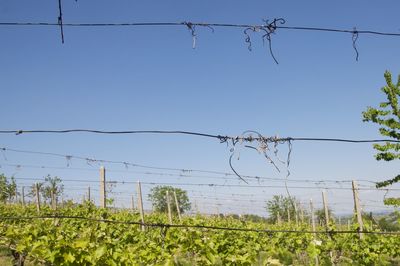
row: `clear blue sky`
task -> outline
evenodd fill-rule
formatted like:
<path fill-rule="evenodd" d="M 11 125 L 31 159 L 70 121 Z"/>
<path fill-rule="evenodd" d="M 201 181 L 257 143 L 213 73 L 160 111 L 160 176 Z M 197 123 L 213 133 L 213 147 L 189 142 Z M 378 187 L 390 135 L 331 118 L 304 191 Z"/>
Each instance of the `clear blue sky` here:
<path fill-rule="evenodd" d="M 384 85 L 383 72 L 390 69 L 396 77 L 399 72 L 400 38 L 360 35 L 357 44 L 361 58 L 356 62 L 350 34 L 279 30 L 273 37 L 273 50 L 280 64 L 274 63 L 259 34 L 252 34 L 253 52 L 248 51 L 242 30 L 216 28 L 214 34 L 206 28 L 197 28 L 197 47 L 193 50 L 190 32 L 184 27 L 92 28 L 65 28 L 65 44 L 61 44 L 59 29 L 55 27 L 22 27 L 0 26 L 0 86 L 2 105 L 0 120 L 2 129 L 41 129 L 88 128 L 110 130 L 140 129 L 185 130 L 235 135 L 249 129 L 256 130 L 265 135 L 300 137 L 380 138 L 375 126 L 362 122 L 361 112 L 369 105 L 377 105 L 383 98 L 379 88 Z M 81 1 L 63 0 L 64 23 L 149 22 L 199 22 L 260 24 L 262 19 L 285 18 L 287 26 L 325 27 L 394 32 L 400 33 L 398 14 L 400 3 L 396 1 L 236 1 Z M 156 136 L 102 136 L 79 134 L 65 135 L 42 135 L 0 136 L 0 146 L 19 149 L 54 152 L 141 163 L 167 167 L 190 168 L 230 171 L 228 163 L 229 149 L 217 141 L 192 137 Z M 399 162 L 375 162 L 371 145 L 352 145 L 294 142 L 291 162 L 291 179 L 382 179 L 398 174 Z M 42 177 L 47 174 L 58 175 L 64 178 L 99 179 L 96 171 L 34 169 L 9 167 L 4 164 L 22 164 L 56 166 L 66 166 L 66 161 L 42 156 L 31 156 L 6 152 L 0 159 L 1 172 L 18 177 Z M 29 1 L 3 0 L 0 4 L 0 22 L 56 22 L 58 14 L 57 1 Z M 234 166 L 242 173 L 283 178 L 254 151 L 242 151 Z M 253 194 L 264 200 L 284 190 L 194 188 L 208 195 L 233 192 Z M 186 182 L 184 178 L 161 177 L 128 173 L 114 173 L 110 178 L 127 181 Z M 332 202 L 347 200 L 347 210 L 351 209 L 351 192 L 328 191 Z M 319 200 L 320 191 L 293 190 L 292 193 L 303 200 L 313 197 Z M 366 199 L 381 200 L 383 193 L 371 192 L 361 195 Z M 192 183 L 217 183 L 221 181 L 206 179 L 190 179 Z M 91 167 L 84 163 L 72 161 L 72 167 Z M 285 158 L 286 146 L 281 148 L 281 156 Z M 206 206 L 207 202 L 198 198 L 198 204 Z M 242 212 L 231 203 L 232 210 Z M 110 168 L 125 167 L 105 165 Z M 214 211 L 205 206 L 203 210 Z"/>

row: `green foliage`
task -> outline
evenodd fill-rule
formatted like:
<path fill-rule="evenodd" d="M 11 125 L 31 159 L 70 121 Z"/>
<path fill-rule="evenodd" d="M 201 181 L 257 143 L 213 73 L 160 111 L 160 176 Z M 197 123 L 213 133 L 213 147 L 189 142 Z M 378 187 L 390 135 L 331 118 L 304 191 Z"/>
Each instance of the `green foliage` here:
<path fill-rule="evenodd" d="M 376 188 L 380 188 L 389 186 L 400 181 L 400 175 L 397 175 L 395 178 L 380 182 L 376 182 Z"/>
<path fill-rule="evenodd" d="M 372 122 L 380 125 L 379 131 L 381 135 L 392 138 L 396 140 L 400 140 L 400 132 L 397 131 L 400 129 L 400 110 L 398 105 L 400 93 L 400 75 L 397 84 L 393 84 L 391 73 L 386 71 L 384 75 L 387 85 L 381 89 L 386 97 L 386 101 L 380 103 L 379 108 L 368 107 L 366 111 L 363 114 L 363 122 Z M 374 147 L 378 152 L 375 159 L 382 160 L 389 161 L 400 158 L 400 144 L 388 142 L 382 145 L 380 144 L 374 144 Z"/>
<path fill-rule="evenodd" d="M 104 223 L 87 220 L 63 219 L 8 220 L 3 217 L 18 216 L 37 216 L 35 206 L 0 205 L 0 246 L 10 247 L 22 257 L 28 256 L 30 261 L 43 265 L 189 265 L 313 265 L 315 256 L 319 259 L 321 265 L 330 265 L 330 252 L 337 265 L 397 265 L 392 262 L 400 257 L 400 236 L 392 235 L 379 235 L 365 234 L 363 240 L 359 239 L 357 234 L 333 234 L 331 238 L 325 234 L 318 234 L 317 241 L 312 234 L 283 232 L 269 233 L 217 230 L 206 230 L 198 228 L 179 228 L 169 227 L 167 231 L 156 227 L 147 227 L 145 231 L 141 231 L 138 225 L 115 223 Z M 41 215 L 50 215 L 81 216 L 97 219 L 104 218 L 126 222 L 141 221 L 137 212 L 108 210 L 97 208 L 89 201 L 82 205 L 71 205 L 54 211 L 45 205 L 41 211 Z M 189 225 L 201 225 L 250 229 L 293 230 L 292 226 L 288 224 L 278 225 L 238 220 L 233 218 L 205 217 L 199 215 L 195 217 L 184 216 L 182 223 Z M 149 223 L 167 223 L 166 214 L 150 214 L 144 218 Z M 305 231 L 311 229 L 305 224 L 299 226 L 298 230 Z M 321 226 L 318 230 L 325 231 Z"/>
<path fill-rule="evenodd" d="M 174 193 L 175 192 L 179 206 L 180 212 L 183 213 L 186 211 L 190 210 L 191 206 L 189 199 L 187 195 L 187 192 L 179 188 L 175 188 L 171 186 L 156 186 L 150 190 L 150 194 L 147 196 L 152 203 L 154 210 L 158 212 L 167 212 L 167 204 L 166 195 L 168 190 L 170 200 L 171 210 L 173 213 L 177 213 L 177 210 L 175 202 Z"/>
<path fill-rule="evenodd" d="M 0 174 L 0 202 L 6 202 L 7 200 L 10 201 L 17 196 L 17 188 L 16 183 L 14 177 L 11 177 L 11 179 L 8 179 L 4 174 Z"/>
<path fill-rule="evenodd" d="M 274 223 L 278 221 L 278 216 L 280 217 L 281 221 L 288 221 L 288 211 L 291 220 L 292 222 L 295 218 L 296 213 L 295 209 L 294 204 L 297 204 L 297 206 L 300 206 L 299 201 L 294 197 L 290 198 L 282 195 L 274 195 L 272 199 L 267 201 L 266 206 L 267 211 L 269 212 L 269 220 Z"/>
<path fill-rule="evenodd" d="M 378 108 L 368 107 L 366 111 L 363 114 L 363 122 L 372 122 L 379 125 L 379 131 L 381 135 L 391 138 L 395 140 L 400 140 L 400 111 L 399 107 L 400 87 L 400 74 L 396 84 L 393 83 L 391 73 L 385 70 L 384 77 L 386 81 L 386 85 L 380 89 L 386 95 L 386 100 L 380 103 Z M 377 160 L 391 161 L 400 158 L 400 143 L 393 143 L 387 142 L 384 144 L 374 144 L 373 146 L 378 152 L 375 156 Z M 400 175 L 397 175 L 395 178 L 376 183 L 376 187 L 379 188 L 388 186 L 400 181 Z"/>
<path fill-rule="evenodd" d="M 389 205 L 393 206 L 400 207 L 400 198 L 394 198 L 390 197 L 392 198 L 386 198 L 384 199 L 384 203 L 385 205 Z"/>

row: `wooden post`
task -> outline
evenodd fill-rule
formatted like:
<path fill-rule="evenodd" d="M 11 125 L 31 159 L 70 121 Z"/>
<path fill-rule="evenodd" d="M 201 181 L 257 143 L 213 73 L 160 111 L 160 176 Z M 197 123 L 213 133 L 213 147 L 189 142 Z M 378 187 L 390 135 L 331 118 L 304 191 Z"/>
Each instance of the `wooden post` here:
<path fill-rule="evenodd" d="M 197 215 L 198 213 L 199 215 L 199 210 L 197 202 L 197 200 L 194 200 L 194 209 Z"/>
<path fill-rule="evenodd" d="M 18 186 L 16 184 L 15 188 L 15 192 L 16 192 L 14 196 L 14 202 L 17 203 L 18 203 L 18 192 L 17 194 L 18 190 Z M 12 202 L 12 199 L 11 200 Z"/>
<path fill-rule="evenodd" d="M 54 192 L 51 188 L 50 192 L 51 194 L 51 207 L 54 211 L 56 209 L 55 196 Z"/>
<path fill-rule="evenodd" d="M 168 215 L 169 224 L 172 224 L 172 215 L 171 211 L 170 200 L 169 192 L 167 189 L 166 194 L 166 201 L 167 205 Z"/>
<path fill-rule="evenodd" d="M 180 209 L 179 203 L 177 197 L 176 193 L 174 190 L 174 195 L 175 203 L 177 211 L 178 217 L 180 222 L 182 222 L 182 219 Z M 219 215 L 218 205 L 217 208 L 217 215 Z"/>
<path fill-rule="evenodd" d="M 315 231 L 316 230 L 315 221 L 315 217 L 313 203 L 312 199 L 310 199 L 310 209 L 311 221 L 312 231 Z M 316 238 L 316 233 L 314 233 L 314 238 Z"/>
<path fill-rule="evenodd" d="M 313 203 L 312 199 L 310 199 L 310 212 L 311 220 L 312 230 L 314 233 L 313 232 L 314 237 L 314 241 L 316 241 L 317 237 L 316 231 L 315 220 L 314 210 Z M 317 265 L 318 266 L 319 264 L 318 256 L 316 256 L 315 259 L 315 265 Z"/>
<path fill-rule="evenodd" d="M 292 222 L 291 221 L 290 212 L 290 207 L 288 207 L 287 210 L 287 215 L 288 223 Z"/>
<path fill-rule="evenodd" d="M 326 197 L 326 193 L 324 189 L 322 192 L 323 204 L 324 206 L 325 222 L 326 231 L 328 232 L 330 230 L 329 225 L 329 214 L 327 201 Z M 332 264 L 334 264 L 333 261 L 333 252 L 331 251 L 329 251 L 329 253 Z M 328 237 L 331 238 L 331 236 Z"/>
<path fill-rule="evenodd" d="M 88 201 L 91 202 L 91 190 L 90 186 L 88 186 L 88 190 L 87 195 Z"/>
<path fill-rule="evenodd" d="M 102 208 L 106 208 L 106 183 L 105 185 L 106 177 L 106 171 L 104 167 L 102 165 L 100 168 L 100 207 Z"/>
<path fill-rule="evenodd" d="M 146 231 L 145 230 L 144 222 L 145 224 L 144 216 L 143 203 L 142 198 L 141 185 L 139 180 L 137 184 L 138 201 L 138 206 L 141 218 L 142 225 L 141 228 L 142 231 Z"/>
<path fill-rule="evenodd" d="M 281 219 L 279 211 L 277 213 L 277 224 L 280 225 L 281 225 Z"/>
<path fill-rule="evenodd" d="M 302 206 L 300 206 L 300 215 L 301 223 L 304 224 L 304 211 Z"/>
<path fill-rule="evenodd" d="M 357 184 L 356 181 L 352 181 L 352 187 L 354 202 L 355 212 L 357 219 L 357 220 L 359 227 L 359 231 L 362 231 L 360 232 L 359 233 L 359 238 L 362 239 L 363 237 L 362 233 L 361 233 L 363 230 L 363 223 L 361 211 L 359 200 Z"/>
<path fill-rule="evenodd" d="M 323 189 L 322 194 L 324 208 L 325 218 L 325 222 L 326 230 L 329 231 L 329 215 L 327 202 L 325 189 L 324 191 Z"/>
<path fill-rule="evenodd" d="M 39 184 L 37 183 L 36 182 L 35 186 L 36 202 L 37 212 L 40 213 L 40 197 Z"/>
<path fill-rule="evenodd" d="M 131 209 L 134 210 L 135 210 L 134 201 L 134 195 L 132 195 L 131 198 Z"/>
<path fill-rule="evenodd" d="M 293 202 L 295 214 L 295 217 L 296 227 L 298 227 L 298 211 L 297 213 L 298 209 L 297 211 L 297 206 L 296 202 Z"/>
<path fill-rule="evenodd" d="M 22 190 L 21 195 L 22 199 L 21 197 L 22 201 L 22 205 L 25 206 L 25 197 L 24 190 L 24 186 L 22 186 Z"/>

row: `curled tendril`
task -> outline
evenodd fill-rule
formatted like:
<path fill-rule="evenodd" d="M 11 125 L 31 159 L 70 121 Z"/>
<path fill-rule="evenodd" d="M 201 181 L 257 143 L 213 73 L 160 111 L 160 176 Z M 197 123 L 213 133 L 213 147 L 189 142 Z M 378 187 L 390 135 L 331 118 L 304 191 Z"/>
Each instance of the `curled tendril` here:
<path fill-rule="evenodd" d="M 268 41 L 270 54 L 273 59 L 274 60 L 276 64 L 280 64 L 279 63 L 274 55 L 272 48 L 272 44 L 271 33 L 268 32 L 262 36 L 263 42 L 264 44 L 265 42 L 265 38 Z"/>
<path fill-rule="evenodd" d="M 387 196 L 387 195 L 389 192 L 388 188 L 387 190 L 386 188 L 385 193 L 383 199 L 385 200 Z"/>
<path fill-rule="evenodd" d="M 215 32 L 214 28 L 211 26 L 207 24 L 203 24 L 205 25 L 201 25 L 208 28 L 212 31 L 213 34 Z"/>
<path fill-rule="evenodd" d="M 270 20 L 263 20 L 265 24 L 260 26 L 253 26 L 249 27 L 244 30 L 245 37 L 245 41 L 248 45 L 248 50 L 252 52 L 252 43 L 249 31 L 256 32 L 258 32 L 263 31 L 264 33 L 262 37 L 263 43 L 264 44 L 265 44 L 265 40 L 267 40 L 269 45 L 269 49 L 271 56 L 277 65 L 278 64 L 279 64 L 273 52 L 272 47 L 272 41 L 271 34 L 275 33 L 275 32 L 279 26 L 278 24 L 284 24 L 287 22 L 282 18 L 276 18 L 271 22 L 268 21 Z"/>
<path fill-rule="evenodd" d="M 356 61 L 358 61 L 359 55 L 359 53 L 356 45 L 357 39 L 358 41 L 359 34 L 355 26 L 352 33 L 352 41 L 353 49 L 355 50 L 356 54 Z"/>
<path fill-rule="evenodd" d="M 196 40 L 197 36 L 196 31 L 196 25 L 195 25 L 191 22 L 186 22 L 186 21 L 181 24 L 185 25 L 186 25 L 186 26 L 191 33 L 192 39 L 192 48 L 195 49 L 196 47 Z"/>
<path fill-rule="evenodd" d="M 238 178 L 247 184 L 249 183 L 244 179 L 243 179 L 241 175 L 237 173 L 237 172 L 234 168 L 232 164 L 232 159 L 234 155 L 234 152 L 232 152 L 229 159 L 229 164 L 231 168 L 231 169 L 235 174 Z"/>
<path fill-rule="evenodd" d="M 269 24 L 269 20 L 262 20 L 266 23 L 264 24 L 261 29 L 266 33 L 262 36 L 263 42 L 264 44 L 266 39 L 267 40 L 269 45 L 269 49 L 271 56 L 277 65 L 279 63 L 274 55 L 272 48 L 272 43 L 271 34 L 275 33 L 276 30 L 279 26 L 276 24 L 284 24 L 287 22 L 282 18 L 276 18 L 271 22 Z"/>
<path fill-rule="evenodd" d="M 253 26 L 255 27 L 250 27 L 245 29 L 244 31 L 245 37 L 245 41 L 248 45 L 248 50 L 251 51 L 252 51 L 252 45 L 251 38 L 248 32 L 248 31 L 252 31 L 254 32 L 258 31 L 257 27 Z"/>
<path fill-rule="evenodd" d="M 269 33 L 274 33 L 279 26 L 277 26 L 277 22 L 278 23 L 282 25 L 286 23 L 285 19 L 281 18 L 276 18 L 270 23 L 269 24 L 269 20 L 263 20 L 265 23 L 264 27 L 267 28 Z"/>

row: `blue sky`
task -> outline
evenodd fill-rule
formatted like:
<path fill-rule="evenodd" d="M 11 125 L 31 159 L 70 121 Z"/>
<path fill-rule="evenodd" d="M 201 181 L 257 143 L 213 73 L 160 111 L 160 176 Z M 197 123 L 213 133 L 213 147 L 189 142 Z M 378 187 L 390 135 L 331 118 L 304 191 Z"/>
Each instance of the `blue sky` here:
<path fill-rule="evenodd" d="M 384 99 L 379 89 L 384 85 L 383 72 L 390 69 L 396 77 L 400 72 L 398 61 L 400 38 L 360 35 L 357 44 L 361 58 L 356 62 L 350 34 L 279 30 L 273 37 L 273 50 L 280 64 L 274 63 L 259 34 L 252 34 L 253 52 L 248 52 L 243 30 L 218 28 L 213 33 L 207 28 L 197 28 L 197 47 L 193 50 L 190 31 L 183 27 L 95 28 L 65 28 L 65 44 L 61 44 L 59 29 L 55 27 L 21 27 L 1 26 L 0 59 L 0 89 L 2 97 L 1 129 L 39 129 L 88 128 L 110 130 L 140 129 L 185 130 L 235 135 L 249 129 L 258 131 L 265 135 L 306 137 L 379 138 L 376 127 L 362 122 L 361 112 L 368 106 L 377 104 Z M 400 33 L 398 15 L 399 1 L 295 1 L 113 1 L 69 1 L 63 0 L 64 23 L 143 22 L 202 22 L 259 24 L 264 19 L 285 18 L 288 26 L 324 27 L 395 32 Z M 55 152 L 168 167 L 205 169 L 228 171 L 229 148 L 217 141 L 184 136 L 102 136 L 79 134 L 65 135 L 39 135 L 1 136 L 0 146 L 19 149 Z M 397 174 L 398 162 L 383 163 L 374 161 L 372 145 L 346 145 L 331 143 L 306 143 L 294 142 L 291 162 L 291 179 L 383 179 Z M 39 156 L 31 156 L 6 152 L 0 160 L 1 172 L 18 177 L 41 177 L 47 174 L 58 175 L 65 179 L 76 177 L 89 180 L 98 180 L 97 167 L 92 171 L 15 168 L 4 164 L 22 164 L 56 166 L 66 166 L 66 160 Z M 57 22 L 58 12 L 57 1 L 27 1 L 3 0 L 0 4 L 0 22 Z M 250 150 L 242 152 L 235 165 L 241 173 L 273 177 L 284 177 L 256 153 Z M 285 191 L 281 189 L 261 190 L 253 188 L 194 188 L 207 195 L 230 192 L 256 194 L 262 201 Z M 164 182 L 188 181 L 183 179 L 118 172 L 111 175 L 115 180 Z M 332 202 L 347 200 L 347 210 L 351 210 L 351 192 L 328 192 Z M 311 192 L 303 190 L 290 190 L 305 202 L 309 197 L 320 198 L 320 191 Z M 384 194 L 370 191 L 364 198 L 380 201 Z M 72 167 L 91 167 L 82 162 L 72 161 Z M 197 179 L 188 182 L 207 183 L 218 181 Z M 198 199 L 198 204 L 208 209 L 206 200 Z M 285 158 L 286 146 L 281 146 L 281 156 Z M 124 166 L 105 166 L 123 171 Z M 131 188 L 118 188 L 127 195 Z M 241 211 L 231 203 L 232 210 Z"/>

